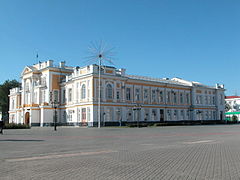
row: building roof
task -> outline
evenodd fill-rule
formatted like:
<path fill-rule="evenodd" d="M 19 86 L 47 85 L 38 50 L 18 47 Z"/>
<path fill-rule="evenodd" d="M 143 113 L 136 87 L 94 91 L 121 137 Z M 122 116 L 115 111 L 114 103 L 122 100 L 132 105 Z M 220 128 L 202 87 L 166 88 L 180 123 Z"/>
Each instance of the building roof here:
<path fill-rule="evenodd" d="M 171 78 L 173 79 L 167 78 L 154 78 L 142 76 L 134 75 L 126 75 L 124 76 L 132 79 L 133 79 L 149 81 L 153 81 L 158 82 L 169 84 L 177 85 L 181 85 L 190 87 L 194 86 L 206 88 L 211 88 L 215 89 L 215 87 L 205 85 L 198 82 L 185 80 L 180 78 Z"/>
<path fill-rule="evenodd" d="M 229 99 L 240 98 L 240 96 L 226 96 L 225 99 Z"/>

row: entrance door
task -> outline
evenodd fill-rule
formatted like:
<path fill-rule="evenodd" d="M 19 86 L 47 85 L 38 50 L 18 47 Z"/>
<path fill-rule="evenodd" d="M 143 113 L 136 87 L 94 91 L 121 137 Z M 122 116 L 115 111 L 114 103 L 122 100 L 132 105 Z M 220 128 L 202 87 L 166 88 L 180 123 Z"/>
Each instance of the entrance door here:
<path fill-rule="evenodd" d="M 164 109 L 160 109 L 160 122 L 164 122 Z"/>
<path fill-rule="evenodd" d="M 30 121 L 30 114 L 31 113 L 27 112 L 25 114 L 25 124 L 28 125 L 29 125 Z"/>
<path fill-rule="evenodd" d="M 220 111 L 220 119 L 222 122 L 223 118 L 223 111 Z"/>
<path fill-rule="evenodd" d="M 87 125 L 86 120 L 86 108 L 82 108 L 82 125 L 85 126 Z"/>

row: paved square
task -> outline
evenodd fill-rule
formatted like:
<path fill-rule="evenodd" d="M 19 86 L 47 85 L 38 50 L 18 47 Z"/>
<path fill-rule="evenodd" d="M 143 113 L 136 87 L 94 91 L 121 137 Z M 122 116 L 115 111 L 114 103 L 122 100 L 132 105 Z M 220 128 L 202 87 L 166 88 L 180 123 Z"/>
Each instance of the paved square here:
<path fill-rule="evenodd" d="M 5 130 L 4 135 L 0 135 L 0 180 L 19 179 L 89 179 L 100 179 L 104 180 L 109 179 L 202 179 L 214 179 L 219 180 L 236 179 L 240 179 L 240 125 L 213 125 L 211 126 L 182 126 L 143 128 L 87 128 L 59 127 L 57 132 L 53 132 L 53 128 L 33 128 L 29 130 Z"/>

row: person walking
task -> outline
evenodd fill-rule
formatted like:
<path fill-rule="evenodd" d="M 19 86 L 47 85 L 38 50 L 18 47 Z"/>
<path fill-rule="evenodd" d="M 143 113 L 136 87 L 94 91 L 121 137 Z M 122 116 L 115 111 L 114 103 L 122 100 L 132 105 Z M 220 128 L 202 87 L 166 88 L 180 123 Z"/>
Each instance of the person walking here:
<path fill-rule="evenodd" d="M 4 123 L 1 119 L 0 121 L 0 134 L 3 134 L 3 129 Z"/>

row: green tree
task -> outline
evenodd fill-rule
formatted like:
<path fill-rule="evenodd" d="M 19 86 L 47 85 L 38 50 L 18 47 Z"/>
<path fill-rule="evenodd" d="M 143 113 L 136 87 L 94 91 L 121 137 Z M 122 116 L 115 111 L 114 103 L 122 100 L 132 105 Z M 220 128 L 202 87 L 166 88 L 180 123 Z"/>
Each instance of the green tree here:
<path fill-rule="evenodd" d="M 238 117 L 235 115 L 232 116 L 232 121 L 235 122 L 239 121 L 238 120 Z"/>
<path fill-rule="evenodd" d="M 7 80 L 2 84 L 0 86 L 0 111 L 2 112 L 3 120 L 8 120 L 9 101 L 9 97 L 8 96 L 10 92 L 10 89 L 17 87 L 20 87 L 21 84 L 16 80 Z"/>
<path fill-rule="evenodd" d="M 231 104 L 228 104 L 225 100 L 225 111 L 227 112 L 231 109 L 232 109 L 230 105 Z"/>

